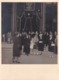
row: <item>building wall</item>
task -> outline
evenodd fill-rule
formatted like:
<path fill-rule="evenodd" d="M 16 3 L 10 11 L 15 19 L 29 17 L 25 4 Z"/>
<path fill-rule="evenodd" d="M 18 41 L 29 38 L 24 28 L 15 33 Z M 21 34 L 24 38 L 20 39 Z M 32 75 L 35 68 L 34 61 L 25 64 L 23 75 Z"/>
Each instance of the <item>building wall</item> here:
<path fill-rule="evenodd" d="M 2 33 L 6 33 L 10 31 L 11 31 L 11 20 L 12 8 L 12 4 L 10 3 L 2 3 Z"/>
<path fill-rule="evenodd" d="M 12 28 L 11 27 L 12 27 L 11 20 L 12 19 L 12 3 L 2 3 L 2 33 L 7 33 L 7 32 L 11 31 Z M 46 19 L 45 20 L 46 22 L 45 23 L 46 25 L 45 26 L 46 29 L 48 29 L 48 30 L 51 29 L 52 30 L 52 24 L 53 24 L 53 30 L 57 30 L 57 4 L 54 5 L 48 5 L 46 6 Z M 40 10 L 40 6 L 39 3 L 36 4 L 35 12 L 38 11 L 38 6 Z M 52 21 L 54 20 L 54 17 L 56 20 L 55 22 Z M 19 6 L 20 8 L 17 9 L 17 10 L 20 10 L 21 7 Z M 18 11 L 18 13 L 17 14 L 19 14 L 20 13 L 20 11 Z M 21 11 L 23 11 L 22 8 Z M 20 3 L 22 5 L 23 3 L 22 4 Z M 53 7 L 52 7 L 53 6 Z M 23 7 L 22 7 L 23 8 Z"/>

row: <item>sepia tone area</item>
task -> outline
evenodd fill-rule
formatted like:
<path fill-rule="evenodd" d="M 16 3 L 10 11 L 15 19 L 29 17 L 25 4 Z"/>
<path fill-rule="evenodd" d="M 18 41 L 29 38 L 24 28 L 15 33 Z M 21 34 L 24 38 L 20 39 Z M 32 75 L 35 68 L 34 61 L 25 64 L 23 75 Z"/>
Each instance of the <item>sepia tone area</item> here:
<path fill-rule="evenodd" d="M 2 54 L 1 52 L 2 56 L 2 64 L 57 64 L 57 36 L 58 38 L 57 29 L 57 5 L 58 7 L 57 3 L 2 3 Z M 20 53 L 17 55 L 15 54 Z M 19 38 L 19 39 L 16 38 L 20 37 Z M 19 47 L 19 51 L 18 49 Z"/>

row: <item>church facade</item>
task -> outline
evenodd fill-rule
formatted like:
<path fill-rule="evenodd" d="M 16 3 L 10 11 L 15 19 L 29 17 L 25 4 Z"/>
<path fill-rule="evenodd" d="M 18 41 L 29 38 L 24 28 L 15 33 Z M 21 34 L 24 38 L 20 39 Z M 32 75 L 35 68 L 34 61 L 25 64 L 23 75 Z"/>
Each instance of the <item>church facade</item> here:
<path fill-rule="evenodd" d="M 23 32 L 21 31 L 29 32 L 33 31 L 34 32 L 39 31 L 37 32 L 43 31 L 41 32 L 48 31 L 53 31 L 57 30 L 57 3 L 2 3 L 2 31 L 3 32 L 5 28 L 3 28 L 4 27 L 7 25 L 4 24 L 8 24 L 9 25 L 10 23 L 10 27 L 10 28 L 7 28 L 10 30 L 12 34 L 13 36 L 15 32 Z M 11 15 L 7 16 L 5 16 L 6 13 Z M 8 19 L 11 20 L 7 23 L 8 20 L 7 19 L 8 16 Z M 4 12 L 4 10 L 5 6 L 6 8 Z M 5 19 L 7 20 L 6 22 Z M 6 32 L 8 32 L 7 30 Z M 7 26 L 8 27 L 9 27 L 9 26 Z"/>

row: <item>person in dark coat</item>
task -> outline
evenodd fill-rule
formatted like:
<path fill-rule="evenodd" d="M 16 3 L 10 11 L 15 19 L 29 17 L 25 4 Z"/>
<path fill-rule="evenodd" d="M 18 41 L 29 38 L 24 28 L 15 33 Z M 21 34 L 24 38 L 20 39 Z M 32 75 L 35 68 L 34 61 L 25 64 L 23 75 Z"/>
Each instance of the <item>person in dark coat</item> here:
<path fill-rule="evenodd" d="M 49 42 L 48 51 L 53 52 L 54 51 L 54 47 L 53 44 L 54 46 L 54 41 L 52 32 L 50 32 L 49 38 Z"/>
<path fill-rule="evenodd" d="M 46 46 L 48 46 L 49 42 L 49 35 L 47 31 L 46 36 Z"/>
<path fill-rule="evenodd" d="M 23 46 L 24 46 L 25 40 L 25 36 L 26 38 L 25 32 L 22 32 L 21 40 L 22 42 L 21 41 L 22 45 Z"/>
<path fill-rule="evenodd" d="M 57 54 L 57 32 L 55 31 L 53 35 L 53 41 L 55 45 L 54 48 L 54 53 Z"/>
<path fill-rule="evenodd" d="M 25 32 L 22 32 L 21 41 L 22 49 L 22 53 L 24 50 L 25 40 L 26 36 Z"/>
<path fill-rule="evenodd" d="M 55 49 L 54 53 L 57 54 L 57 36 L 56 34 L 55 43 L 55 48 L 54 51 Z"/>
<path fill-rule="evenodd" d="M 24 51 L 27 56 L 30 54 L 30 38 L 27 33 L 25 40 Z"/>
<path fill-rule="evenodd" d="M 38 48 L 39 51 L 41 51 L 40 56 L 42 53 L 42 52 L 44 49 L 43 37 L 43 35 L 40 31 L 39 37 Z"/>
<path fill-rule="evenodd" d="M 46 46 L 47 38 L 46 31 L 43 35 L 43 40 L 44 46 Z"/>
<path fill-rule="evenodd" d="M 22 49 L 22 35 L 23 34 L 19 33 L 19 42 L 20 46 L 19 47 L 21 51 Z"/>
<path fill-rule="evenodd" d="M 13 62 L 20 63 L 19 60 L 20 55 L 21 57 L 21 48 L 22 50 L 20 43 L 20 38 L 18 33 L 17 32 L 15 37 L 14 35 L 13 44 Z"/>
<path fill-rule="evenodd" d="M 57 34 L 56 30 L 53 35 L 53 37 L 54 41 L 55 41 Z"/>

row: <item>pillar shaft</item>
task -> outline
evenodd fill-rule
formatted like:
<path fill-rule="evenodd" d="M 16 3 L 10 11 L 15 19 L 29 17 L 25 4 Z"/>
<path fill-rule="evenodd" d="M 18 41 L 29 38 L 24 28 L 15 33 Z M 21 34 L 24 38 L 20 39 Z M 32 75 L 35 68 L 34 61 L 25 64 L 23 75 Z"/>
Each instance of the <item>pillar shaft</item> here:
<path fill-rule="evenodd" d="M 40 31 L 43 32 L 45 31 L 45 20 L 46 10 L 45 3 L 42 3 L 41 6 L 41 15 L 40 26 Z"/>
<path fill-rule="evenodd" d="M 45 30 L 45 21 L 46 15 L 45 17 L 46 13 L 46 8 L 44 3 L 43 6 L 43 24 L 42 29 L 43 33 Z"/>
<path fill-rule="evenodd" d="M 12 37 L 14 34 L 17 30 L 16 19 L 17 21 L 16 16 L 16 3 L 13 3 L 12 10 L 12 24 L 11 29 L 12 27 L 11 31 L 12 29 Z"/>

